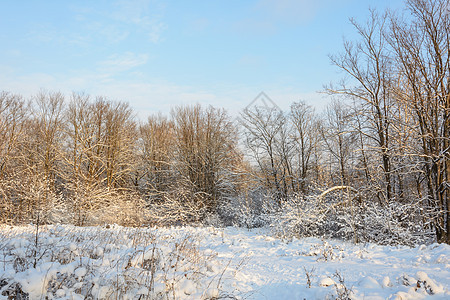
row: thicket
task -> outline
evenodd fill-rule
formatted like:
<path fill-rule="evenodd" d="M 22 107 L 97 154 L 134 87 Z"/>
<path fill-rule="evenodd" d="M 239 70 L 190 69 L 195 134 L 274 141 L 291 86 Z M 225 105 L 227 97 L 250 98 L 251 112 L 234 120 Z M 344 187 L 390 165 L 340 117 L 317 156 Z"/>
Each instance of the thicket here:
<path fill-rule="evenodd" d="M 123 225 L 209 223 L 252 227 L 271 224 L 284 237 L 295 235 L 318 235 L 351 239 L 357 242 L 369 241 L 412 244 L 427 241 L 450 242 L 449 198 L 450 150 L 450 23 L 448 0 L 408 0 L 406 4 L 408 14 L 404 17 L 391 13 L 380 14 L 374 11 L 364 25 L 352 21 L 360 37 L 356 42 L 345 41 L 343 54 L 330 57 L 332 62 L 346 74 L 345 81 L 325 88 L 334 99 L 323 113 L 316 113 L 312 107 L 301 101 L 293 103 L 287 113 L 275 107 L 248 107 L 235 121 L 225 110 L 197 105 L 174 107 L 170 116 L 152 115 L 144 122 L 138 122 L 129 104 L 81 94 L 67 96 L 54 92 L 41 92 L 30 100 L 7 92 L 0 93 L 0 223 L 69 223 L 80 225 L 119 223 Z"/>

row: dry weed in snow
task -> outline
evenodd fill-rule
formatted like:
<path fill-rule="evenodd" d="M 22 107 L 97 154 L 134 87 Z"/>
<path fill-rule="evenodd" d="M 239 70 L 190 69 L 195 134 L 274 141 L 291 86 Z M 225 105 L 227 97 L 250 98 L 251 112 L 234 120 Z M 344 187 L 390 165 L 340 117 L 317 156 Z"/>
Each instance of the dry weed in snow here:
<path fill-rule="evenodd" d="M 374 244 L 357 245 L 341 241 L 312 238 L 297 239 L 293 238 L 288 242 L 272 237 L 266 229 L 250 230 L 239 228 L 188 227 L 154 228 L 127 228 L 114 225 L 106 227 L 78 227 L 67 225 L 41 226 L 37 241 L 34 226 L 13 227 L 1 225 L 0 230 L 0 299 L 221 299 L 444 299 L 450 299 L 450 246 L 443 244 L 422 245 L 414 248 L 403 246 L 382 246 Z"/>

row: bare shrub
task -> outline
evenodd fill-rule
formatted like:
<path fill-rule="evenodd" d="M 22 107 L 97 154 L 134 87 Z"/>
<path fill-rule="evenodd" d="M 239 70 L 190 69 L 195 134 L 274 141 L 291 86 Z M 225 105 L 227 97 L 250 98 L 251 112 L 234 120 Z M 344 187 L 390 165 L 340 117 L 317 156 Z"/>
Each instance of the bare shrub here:
<path fill-rule="evenodd" d="M 192 194 L 188 192 L 178 191 L 174 191 L 170 193 L 164 193 L 162 202 L 156 201 L 148 204 L 148 222 L 153 225 L 164 226 L 190 224 L 199 224 L 203 221 L 207 214 L 207 206 L 205 201 L 201 194 Z"/>
<path fill-rule="evenodd" d="M 433 214 L 422 209 L 422 203 L 392 203 L 387 206 L 383 206 L 375 202 L 362 202 L 353 197 L 348 198 L 348 194 L 344 193 L 344 200 L 338 194 L 332 195 L 331 199 L 321 199 L 321 197 L 300 197 L 293 197 L 284 202 L 282 208 L 277 212 L 271 214 L 271 223 L 276 235 L 287 238 L 294 236 L 300 237 L 319 236 L 326 238 L 337 238 L 359 242 L 373 242 L 383 244 L 403 244 L 412 246 L 424 243 L 428 243 L 435 238 L 430 225 L 428 216 Z"/>

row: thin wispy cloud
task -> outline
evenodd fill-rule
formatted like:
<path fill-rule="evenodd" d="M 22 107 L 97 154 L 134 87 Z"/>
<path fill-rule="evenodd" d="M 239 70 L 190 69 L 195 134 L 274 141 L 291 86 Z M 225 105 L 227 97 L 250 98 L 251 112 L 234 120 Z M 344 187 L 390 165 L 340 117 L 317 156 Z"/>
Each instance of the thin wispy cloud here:
<path fill-rule="evenodd" d="M 121 26 L 114 25 L 110 24 L 112 25 L 100 25 L 99 32 L 102 35 L 109 41 L 113 43 L 118 43 L 124 41 L 130 35 L 130 31 L 124 28 L 119 27 Z"/>
<path fill-rule="evenodd" d="M 148 31 L 147 34 L 150 42 L 155 43 L 155 44 L 161 41 L 162 39 L 162 35 L 167 26 L 165 23 L 161 22 L 156 22 L 148 27 Z"/>
<path fill-rule="evenodd" d="M 57 41 L 61 35 L 56 28 L 48 24 L 40 24 L 34 28 L 27 33 L 25 37 L 25 38 L 34 42 L 43 43 L 47 43 L 55 41 Z"/>
<path fill-rule="evenodd" d="M 104 60 L 99 63 L 100 68 L 108 71 L 115 72 L 120 72 L 130 70 L 136 67 L 146 64 L 149 58 L 148 54 L 138 54 L 131 52 L 127 52 L 122 54 L 115 54 L 110 56 Z"/>
<path fill-rule="evenodd" d="M 111 18 L 123 23 L 132 24 L 145 32 L 150 42 L 157 43 L 161 40 L 163 31 L 168 27 L 162 20 L 164 15 L 165 4 L 161 1 L 149 0 L 134 0 L 132 1 L 117 1 L 114 5 L 115 9 L 111 13 Z"/>
<path fill-rule="evenodd" d="M 161 112 L 167 115 L 175 105 L 189 105 L 199 103 L 206 106 L 211 105 L 215 107 L 227 109 L 231 115 L 236 116 L 248 105 L 261 90 L 259 86 L 236 84 L 230 84 L 211 86 L 190 86 L 168 81 L 145 78 L 132 78 L 124 80 L 113 77 L 97 72 L 86 72 L 71 74 L 61 74 L 55 75 L 43 73 L 35 73 L 19 77 L 14 76 L 14 70 L 0 66 L 0 82 L 9 87 L 11 91 L 19 91 L 23 95 L 27 97 L 35 95 L 41 88 L 59 91 L 68 96 L 73 92 L 84 92 L 93 96 L 105 96 L 114 101 L 131 101 L 130 103 L 137 113 L 138 117 L 143 120 L 154 112 Z M 321 95 L 311 92 L 306 93 L 298 89 L 287 89 L 282 85 L 265 86 L 264 90 L 279 107 L 287 111 L 292 101 L 307 100 L 316 104 L 324 103 Z M 115 60 L 111 58 L 106 60 L 113 65 L 127 65 L 126 60 Z M 129 59 L 127 64 L 136 65 L 137 61 Z"/>
<path fill-rule="evenodd" d="M 135 36 L 142 36 L 142 41 L 156 44 L 161 41 L 167 25 L 164 21 L 165 11 L 165 6 L 163 1 L 149 0 L 129 0 L 125 1 L 117 1 L 109 3 L 101 10 L 94 10 L 89 8 L 89 5 L 81 4 L 71 5 L 72 17 L 77 24 L 78 28 L 77 36 L 71 38 L 79 41 L 81 34 L 84 40 L 88 41 L 92 44 L 95 44 L 102 40 L 110 44 L 116 44 L 127 41 L 131 34 Z"/>

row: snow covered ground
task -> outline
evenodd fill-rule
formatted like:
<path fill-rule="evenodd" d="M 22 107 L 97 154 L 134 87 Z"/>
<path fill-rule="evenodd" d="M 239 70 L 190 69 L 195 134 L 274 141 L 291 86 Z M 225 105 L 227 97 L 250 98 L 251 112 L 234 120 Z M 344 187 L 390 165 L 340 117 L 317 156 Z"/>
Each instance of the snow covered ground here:
<path fill-rule="evenodd" d="M 36 228 L 32 226 L 16 227 L 0 225 L 0 299 L 85 299 L 224 299 L 337 299 L 409 299 L 450 299 L 450 246 L 436 244 L 414 248 L 383 246 L 373 244 L 359 245 L 332 240 L 325 241 L 317 238 L 296 239 L 285 241 L 272 237 L 266 229 L 250 230 L 235 228 L 200 228 L 186 227 L 180 228 L 140 229 L 115 226 L 81 228 L 67 225 L 56 225 L 42 226 L 36 239 Z"/>

